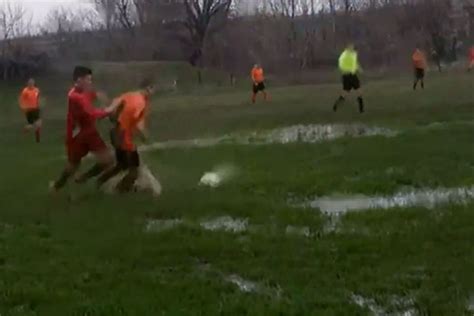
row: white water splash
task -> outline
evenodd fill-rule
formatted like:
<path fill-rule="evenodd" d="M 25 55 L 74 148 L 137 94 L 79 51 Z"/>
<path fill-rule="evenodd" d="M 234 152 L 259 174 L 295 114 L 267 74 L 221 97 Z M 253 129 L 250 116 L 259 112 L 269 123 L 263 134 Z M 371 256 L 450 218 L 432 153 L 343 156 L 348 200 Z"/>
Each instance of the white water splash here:
<path fill-rule="evenodd" d="M 146 165 L 142 165 L 139 169 L 139 173 L 138 178 L 135 183 L 135 190 L 143 192 L 149 192 L 155 197 L 159 197 L 162 191 L 162 187 L 160 183 L 150 170 Z M 118 184 L 123 178 L 127 172 L 122 172 L 105 183 L 102 187 L 103 191 L 108 194 L 113 194 L 117 193 L 116 188 Z"/>
<path fill-rule="evenodd" d="M 286 234 L 291 235 L 301 236 L 308 237 L 306 238 L 312 237 L 311 229 L 310 228 L 306 226 L 301 226 L 303 227 L 288 225 L 285 230 Z"/>
<path fill-rule="evenodd" d="M 332 214 L 342 214 L 351 211 L 356 211 L 372 209 L 382 209 L 415 207 L 417 206 L 429 208 L 433 208 L 438 205 L 450 203 L 458 204 L 462 204 L 474 199 L 474 187 L 448 188 L 418 190 L 409 192 L 401 192 L 391 196 L 380 196 L 370 197 L 359 195 L 353 196 L 327 197 L 317 198 L 305 204 L 308 207 L 320 209 L 323 213 Z"/>
<path fill-rule="evenodd" d="M 234 274 L 227 276 L 225 279 L 226 281 L 235 285 L 239 288 L 240 291 L 247 293 L 258 292 L 260 287 L 257 283 L 249 280 L 247 280 L 235 274 Z"/>
<path fill-rule="evenodd" d="M 415 304 L 413 300 L 409 298 L 405 298 L 397 296 L 392 296 L 388 303 L 389 307 L 385 308 L 379 305 L 375 300 L 371 298 L 367 298 L 356 294 L 352 294 L 351 297 L 352 302 L 361 307 L 367 309 L 375 316 L 414 316 L 419 315 L 414 307 Z"/>
<path fill-rule="evenodd" d="M 164 220 L 148 220 L 146 223 L 144 231 L 148 233 L 154 233 L 161 232 L 175 228 L 183 223 L 183 220 L 179 219 L 166 219 Z"/>
<path fill-rule="evenodd" d="M 314 124 L 312 125 L 297 125 L 270 130 L 264 131 L 258 131 L 247 133 L 238 133 L 226 135 L 221 137 L 185 140 L 175 140 L 142 146 L 138 149 L 141 151 L 151 151 L 159 149 L 178 148 L 186 148 L 191 147 L 198 148 L 215 146 L 225 144 L 255 145 L 276 144 L 284 144 L 300 142 L 303 143 L 315 143 L 324 141 L 328 141 L 343 137 L 354 137 L 377 136 L 377 135 L 389 137 L 395 136 L 397 132 L 390 129 L 378 127 L 371 127 L 360 124 Z"/>
<path fill-rule="evenodd" d="M 224 217 L 219 217 L 211 220 L 203 221 L 200 224 L 201 227 L 207 230 L 213 231 L 217 231 L 221 230 L 234 233 L 239 233 L 247 231 L 248 227 L 248 219 L 235 219 L 229 216 L 222 216 Z"/>
<path fill-rule="evenodd" d="M 236 174 L 237 169 L 233 166 L 229 164 L 225 164 L 216 167 L 211 171 L 204 174 L 200 180 L 199 185 L 204 186 L 209 186 L 215 188 L 221 185 L 226 182 L 230 181 Z"/>
<path fill-rule="evenodd" d="M 474 295 L 471 295 L 468 300 L 467 305 L 466 307 L 467 311 L 471 313 L 471 315 L 474 315 Z"/>

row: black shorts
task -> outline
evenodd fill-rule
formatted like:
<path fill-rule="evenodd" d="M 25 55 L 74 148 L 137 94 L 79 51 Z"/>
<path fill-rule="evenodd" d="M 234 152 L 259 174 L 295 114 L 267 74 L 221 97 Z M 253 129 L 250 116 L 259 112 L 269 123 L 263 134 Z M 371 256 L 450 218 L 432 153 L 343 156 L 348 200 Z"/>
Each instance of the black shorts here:
<path fill-rule="evenodd" d="M 343 90 L 345 91 L 358 90 L 360 87 L 360 81 L 357 75 L 355 74 L 347 74 L 342 76 Z"/>
<path fill-rule="evenodd" d="M 264 82 L 259 82 L 261 83 L 253 84 L 253 93 L 258 93 L 260 91 L 264 91 L 266 87 L 265 86 Z"/>
<path fill-rule="evenodd" d="M 40 118 L 40 110 L 38 109 L 32 109 L 34 110 L 30 110 L 25 113 L 25 116 L 28 124 L 31 125 L 35 124 Z"/>
<path fill-rule="evenodd" d="M 415 78 L 418 79 L 423 79 L 425 76 L 425 70 L 421 68 L 415 68 Z"/>
<path fill-rule="evenodd" d="M 128 169 L 133 167 L 137 167 L 137 169 L 140 165 L 140 158 L 138 152 L 139 151 L 127 151 L 120 149 L 116 148 L 115 151 L 116 158 L 117 164 L 118 165 L 123 169 Z"/>

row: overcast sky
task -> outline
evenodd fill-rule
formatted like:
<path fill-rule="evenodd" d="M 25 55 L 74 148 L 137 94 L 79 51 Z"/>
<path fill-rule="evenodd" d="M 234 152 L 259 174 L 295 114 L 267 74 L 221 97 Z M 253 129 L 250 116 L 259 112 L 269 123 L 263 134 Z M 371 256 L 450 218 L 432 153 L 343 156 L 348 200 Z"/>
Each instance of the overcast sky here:
<path fill-rule="evenodd" d="M 50 10 L 59 7 L 63 6 L 71 9 L 76 8 L 86 8 L 91 6 L 91 0 L 0 0 L 0 5 L 7 2 L 14 3 L 20 3 L 24 5 L 24 6 L 32 16 L 35 24 L 44 22 L 44 20 Z"/>

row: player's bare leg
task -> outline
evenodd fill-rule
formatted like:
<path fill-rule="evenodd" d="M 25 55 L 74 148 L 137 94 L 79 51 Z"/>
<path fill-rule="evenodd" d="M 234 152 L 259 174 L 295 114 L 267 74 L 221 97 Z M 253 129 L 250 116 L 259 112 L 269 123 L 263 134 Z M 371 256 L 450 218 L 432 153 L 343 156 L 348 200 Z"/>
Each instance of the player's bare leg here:
<path fill-rule="evenodd" d="M 33 127 L 35 131 L 35 138 L 37 143 L 39 143 L 41 141 L 41 137 L 42 121 L 41 119 L 40 119 L 36 121 Z"/>

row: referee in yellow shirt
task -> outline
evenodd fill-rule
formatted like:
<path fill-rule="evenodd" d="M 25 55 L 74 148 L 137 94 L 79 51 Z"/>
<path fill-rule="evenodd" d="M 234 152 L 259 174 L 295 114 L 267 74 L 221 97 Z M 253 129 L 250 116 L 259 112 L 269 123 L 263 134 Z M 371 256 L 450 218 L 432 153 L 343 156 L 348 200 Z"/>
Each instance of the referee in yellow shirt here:
<path fill-rule="evenodd" d="M 360 79 L 359 81 L 358 73 L 362 70 L 359 64 L 357 51 L 355 49 L 353 44 L 349 44 L 339 58 L 339 69 L 342 74 L 343 92 L 336 101 L 332 109 L 336 112 L 339 106 L 344 102 L 346 98 L 352 90 L 355 90 L 358 94 L 357 100 L 359 105 L 359 112 L 362 113 L 364 112 L 364 102 L 360 88 L 361 88 Z"/>

